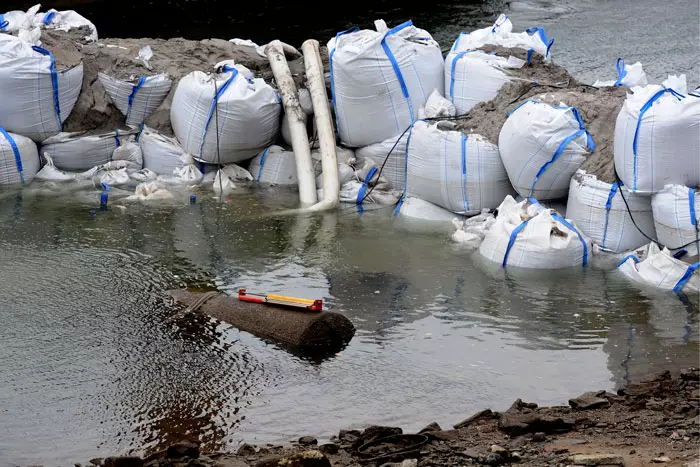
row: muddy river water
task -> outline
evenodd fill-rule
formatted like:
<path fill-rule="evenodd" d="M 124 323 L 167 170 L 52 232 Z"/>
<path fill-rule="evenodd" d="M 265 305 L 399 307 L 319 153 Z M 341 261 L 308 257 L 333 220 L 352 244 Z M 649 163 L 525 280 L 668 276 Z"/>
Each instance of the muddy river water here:
<path fill-rule="evenodd" d="M 152 449 L 188 437 L 199 437 L 210 449 L 235 449 L 240 442 L 284 442 L 306 433 L 325 439 L 340 429 L 380 422 L 415 430 L 433 421 L 450 426 L 481 408 L 505 409 L 517 396 L 540 403 L 559 404 L 586 389 L 611 389 L 660 368 L 675 368 L 698 364 L 699 315 L 673 295 L 639 290 L 613 270 L 595 269 L 534 273 L 503 270 L 450 243 L 449 232 L 415 230 L 392 219 L 390 208 L 359 215 L 354 208 L 315 217 L 275 216 L 274 211 L 295 205 L 295 194 L 284 191 L 251 191 L 223 201 L 202 197 L 192 206 L 185 197 L 175 206 L 115 208 L 91 215 L 98 201 L 94 194 L 50 196 L 27 190 L 0 195 L 0 465 L 69 465 L 97 456 Z M 685 72 L 694 87 L 700 78 L 697 59 L 699 10 L 678 1 L 614 1 L 511 3 L 509 13 L 516 25 L 542 24 L 556 39 L 556 59 L 584 80 L 613 77 L 616 57 L 642 61 L 653 82 L 670 72 Z M 358 331 L 348 348 L 324 362 L 308 361 L 229 326 L 203 319 L 168 321 L 173 312 L 163 301 L 163 291 L 183 285 L 215 287 L 234 294 L 238 288 L 319 298 L 351 319 Z M 420 13 L 441 41 L 448 45 L 460 29 L 492 20 L 489 4 L 479 8 L 453 6 L 453 20 L 443 10 L 430 21 L 425 11 Z M 388 10 L 384 18 L 407 16 L 411 12 Z M 691 305 L 700 308 L 700 297 L 690 297 Z"/>

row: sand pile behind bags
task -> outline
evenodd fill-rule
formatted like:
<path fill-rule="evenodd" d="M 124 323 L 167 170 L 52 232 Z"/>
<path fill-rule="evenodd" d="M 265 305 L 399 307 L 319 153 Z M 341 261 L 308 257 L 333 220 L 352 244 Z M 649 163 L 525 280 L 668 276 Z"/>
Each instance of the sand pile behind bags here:
<path fill-rule="evenodd" d="M 525 100 L 532 98 L 555 105 L 562 103 L 578 108 L 586 128 L 591 134 L 596 145 L 594 153 L 588 156 L 581 168 L 608 183 L 614 182 L 614 135 L 616 118 L 625 100 L 627 88 L 623 87 L 596 88 L 578 83 L 563 67 L 549 63 L 544 63 L 539 56 L 533 56 L 533 65 L 519 70 L 508 70 L 515 79 L 502 87 L 495 99 L 478 105 L 458 121 L 458 127 L 466 133 L 478 133 L 497 145 L 501 129 L 510 112 Z M 508 49 L 494 47 L 488 50 L 503 56 L 512 55 L 520 58 L 528 52 L 522 49 Z"/>
<path fill-rule="evenodd" d="M 162 73 L 167 73 L 173 81 L 170 92 L 161 106 L 146 119 L 146 125 L 168 135 L 173 134 L 170 124 L 170 109 L 173 96 L 179 80 L 192 71 L 213 71 L 216 64 L 224 60 L 233 60 L 237 63 L 245 66 L 269 83 L 274 81 L 267 59 L 259 55 L 253 47 L 235 45 L 227 40 L 215 39 L 196 41 L 179 38 L 166 40 L 145 38 L 139 39 L 102 39 L 97 42 L 88 44 L 83 43 L 80 29 L 68 31 L 44 30 L 41 37 L 42 45 L 53 53 L 59 70 L 76 65 L 82 58 L 84 70 L 83 87 L 79 98 L 70 116 L 64 124 L 64 130 L 68 132 L 113 130 L 124 127 L 125 118 L 111 102 L 98 77 L 98 71 L 123 80 Z M 294 76 L 301 82 L 304 68 L 303 59 L 299 58 L 293 59 L 288 57 L 290 68 Z M 154 55 L 149 61 L 150 69 L 138 57 L 140 48 L 149 45 Z"/>

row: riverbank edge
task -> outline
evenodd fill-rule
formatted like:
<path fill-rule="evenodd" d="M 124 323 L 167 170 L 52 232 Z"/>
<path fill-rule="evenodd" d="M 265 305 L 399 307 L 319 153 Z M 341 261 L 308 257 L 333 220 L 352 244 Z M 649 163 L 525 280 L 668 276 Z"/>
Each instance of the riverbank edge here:
<path fill-rule="evenodd" d="M 674 376 L 668 370 L 612 393 L 605 391 L 588 392 L 569 400 L 569 406 L 541 407 L 518 399 L 505 412 L 480 411 L 449 429 L 443 429 L 435 422 L 415 434 L 407 434 L 397 427 L 372 426 L 363 431 L 343 430 L 328 443 L 319 446 L 312 436 L 303 436 L 295 443 L 283 446 L 273 445 L 257 446 L 242 444 L 235 453 L 205 452 L 194 442 L 181 442 L 144 457 L 125 456 L 91 459 L 90 465 L 110 467 L 252 467 L 295 466 L 301 467 L 352 466 L 400 466 L 407 467 L 473 465 L 571 466 L 575 465 L 640 467 L 650 465 L 663 465 L 671 467 L 700 467 L 700 368 L 688 368 Z"/>

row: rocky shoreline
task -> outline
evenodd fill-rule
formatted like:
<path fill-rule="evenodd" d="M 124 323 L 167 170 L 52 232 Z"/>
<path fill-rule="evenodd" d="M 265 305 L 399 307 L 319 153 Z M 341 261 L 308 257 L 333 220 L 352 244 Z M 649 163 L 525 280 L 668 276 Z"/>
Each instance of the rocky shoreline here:
<path fill-rule="evenodd" d="M 91 460 L 89 464 L 110 467 L 258 467 L 395 466 L 399 467 L 495 465 L 517 464 L 523 466 L 614 466 L 637 467 L 655 465 L 674 467 L 700 467 L 700 368 L 685 369 L 676 376 L 667 371 L 613 393 L 604 391 L 588 392 L 570 400 L 568 406 L 542 407 L 517 399 L 506 412 L 482 411 L 457 424 L 453 429 L 443 429 L 435 422 L 415 434 L 405 434 L 400 428 L 375 426 L 362 430 L 343 430 L 328 443 L 319 445 L 314 437 L 305 436 L 289 446 L 253 446 L 245 443 L 234 453 L 202 453 L 196 443 L 179 443 L 145 457 L 111 457 Z"/>

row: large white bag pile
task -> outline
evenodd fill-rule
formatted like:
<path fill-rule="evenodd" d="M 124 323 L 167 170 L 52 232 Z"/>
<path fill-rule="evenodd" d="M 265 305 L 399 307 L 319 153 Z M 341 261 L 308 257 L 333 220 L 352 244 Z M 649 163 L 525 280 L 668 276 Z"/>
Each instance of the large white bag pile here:
<path fill-rule="evenodd" d="M 499 207 L 496 221 L 487 233 L 480 247 L 480 254 L 489 260 L 499 263 L 504 267 L 508 265 L 517 267 L 543 269 L 557 269 L 587 265 L 591 245 L 590 240 L 579 231 L 574 224 L 560 216 L 555 210 L 545 208 L 531 198 L 518 203 L 511 196 L 507 196 Z"/>
<path fill-rule="evenodd" d="M 180 79 L 174 95 L 171 110 L 171 122 L 175 135 L 186 151 L 202 162 L 226 164 L 242 161 L 251 158 L 273 142 L 278 134 L 282 106 L 276 91 L 262 79 L 253 77 L 252 73 L 245 67 L 226 62 L 221 69 L 221 73 L 209 74 L 198 71 L 193 72 Z"/>
<path fill-rule="evenodd" d="M 700 263 L 691 264 L 675 258 L 666 247 L 662 251 L 657 244 L 652 242 L 640 252 L 636 252 L 625 257 L 618 266 L 619 270 L 630 279 L 638 283 L 655 287 L 664 290 L 671 290 L 675 292 L 694 293 L 700 292 Z"/>
<path fill-rule="evenodd" d="M 557 199 L 567 196 L 571 177 L 584 161 L 587 154 L 595 149 L 595 144 L 586 129 L 577 108 L 568 106 L 555 106 L 530 99 L 512 111 L 501 129 L 498 146 L 503 163 L 513 186 L 520 195 L 543 200 Z"/>
<path fill-rule="evenodd" d="M 34 17 L 33 23 L 35 27 L 38 26 L 49 29 L 54 29 L 64 31 L 68 31 L 76 28 L 87 27 L 90 32 L 83 38 L 88 42 L 94 42 L 98 40 L 98 35 L 96 27 L 92 22 L 73 10 L 67 10 L 59 11 L 52 9 L 44 13 L 37 13 Z"/>
<path fill-rule="evenodd" d="M 676 90 L 656 85 L 650 85 L 645 87 L 637 87 L 629 94 L 616 120 L 614 147 L 615 166 L 620 178 L 631 191 L 648 194 L 652 194 L 662 190 L 665 185 L 672 184 L 695 186 L 700 184 L 700 103 L 700 99 L 685 95 L 685 89 Z"/>
<path fill-rule="evenodd" d="M 629 192 L 625 186 L 620 187 L 618 183 L 610 184 L 600 180 L 594 175 L 578 170 L 571 180 L 567 208 L 567 217 L 573 221 L 580 230 L 605 251 L 620 253 L 643 246 L 649 241 L 643 233 L 655 239 L 654 220 L 650 198 Z"/>
<path fill-rule="evenodd" d="M 639 86 L 645 86 L 649 83 L 640 61 L 632 65 L 627 66 L 622 58 L 618 58 L 616 65 L 616 69 L 618 76 L 616 80 L 610 81 L 603 81 L 597 80 L 592 86 L 599 87 L 624 86 L 630 87 Z"/>
<path fill-rule="evenodd" d="M 83 79 L 83 63 L 64 71 L 57 71 L 53 55 L 48 51 L 39 47 L 34 47 L 18 38 L 7 34 L 0 34 L 0 104 L 3 108 L 0 112 L 0 125 L 7 130 L 30 138 L 37 143 L 62 131 L 63 123 L 69 116 L 79 96 Z"/>
<path fill-rule="evenodd" d="M 432 92 L 437 89 L 440 94 L 444 94 L 444 64 L 440 48 L 428 32 L 417 28 L 409 21 L 388 30 L 382 20 L 375 22 L 378 31 L 353 29 L 339 33 L 328 42 L 332 96 L 340 139 L 348 147 L 362 147 L 384 141 L 405 131 L 417 117 L 420 107 L 424 105 Z"/>
<path fill-rule="evenodd" d="M 7 132 L 4 128 L 0 127 L 0 185 L 20 184 L 27 184 L 31 182 L 40 168 L 40 161 L 36 144 L 29 138 L 19 135 Z"/>
<path fill-rule="evenodd" d="M 406 193 L 459 214 L 478 213 L 485 208 L 492 209 L 497 207 L 506 196 L 513 193 L 512 188 L 500 157 L 498 147 L 478 135 L 467 135 L 459 131 L 452 131 L 450 122 L 432 123 L 417 120 L 410 131 L 407 148 L 407 170 Z"/>
<path fill-rule="evenodd" d="M 99 71 L 98 77 L 113 103 L 125 117 L 126 125 L 137 128 L 155 110 L 159 107 L 169 93 L 173 81 L 165 74 L 161 74 L 150 76 L 142 76 L 135 80 L 128 81 L 120 80 Z"/>
<path fill-rule="evenodd" d="M 652 196 L 651 202 L 658 241 L 671 250 L 676 250 L 683 246 L 691 256 L 700 255 L 700 227 L 699 223 L 700 217 L 700 190 L 679 185 L 667 185 L 663 190 Z M 690 242 L 696 242 L 687 246 Z"/>
<path fill-rule="evenodd" d="M 49 153 L 56 167 L 65 171 L 80 171 L 87 170 L 93 167 L 105 164 L 111 160 L 114 152 L 121 144 L 121 138 L 129 135 L 117 131 L 98 135 L 83 136 L 79 133 L 62 133 L 45 140 L 41 146 L 41 154 Z"/>
<path fill-rule="evenodd" d="M 33 28 L 35 19 L 41 6 L 39 3 L 26 11 L 16 10 L 10 11 L 0 15 L 0 32 L 9 33 L 17 33 L 22 30 L 29 30 Z"/>
<path fill-rule="evenodd" d="M 143 167 L 152 171 L 159 175 L 171 175 L 175 169 L 183 168 L 183 161 L 182 157 L 186 152 L 176 139 L 165 136 L 148 127 L 144 127 L 139 137 L 139 144 L 142 152 L 143 160 Z"/>
<path fill-rule="evenodd" d="M 492 100 L 504 84 L 510 81 L 507 70 L 522 68 L 527 62 L 514 57 L 502 57 L 486 53 L 478 49 L 487 45 L 495 45 L 511 48 L 522 48 L 528 50 L 528 60 L 534 51 L 549 60 L 550 47 L 555 39 L 548 39 L 542 28 L 531 28 L 521 33 L 512 33 L 513 24 L 505 15 L 501 15 L 493 26 L 468 33 L 461 33 L 453 45 L 445 60 L 445 93 L 456 107 L 458 114 L 464 114 L 480 103 Z"/>
<path fill-rule="evenodd" d="M 249 170 L 255 181 L 259 183 L 275 185 L 296 185 L 298 182 L 295 156 L 292 151 L 288 151 L 280 146 L 274 145 L 267 148 L 250 161 Z"/>

